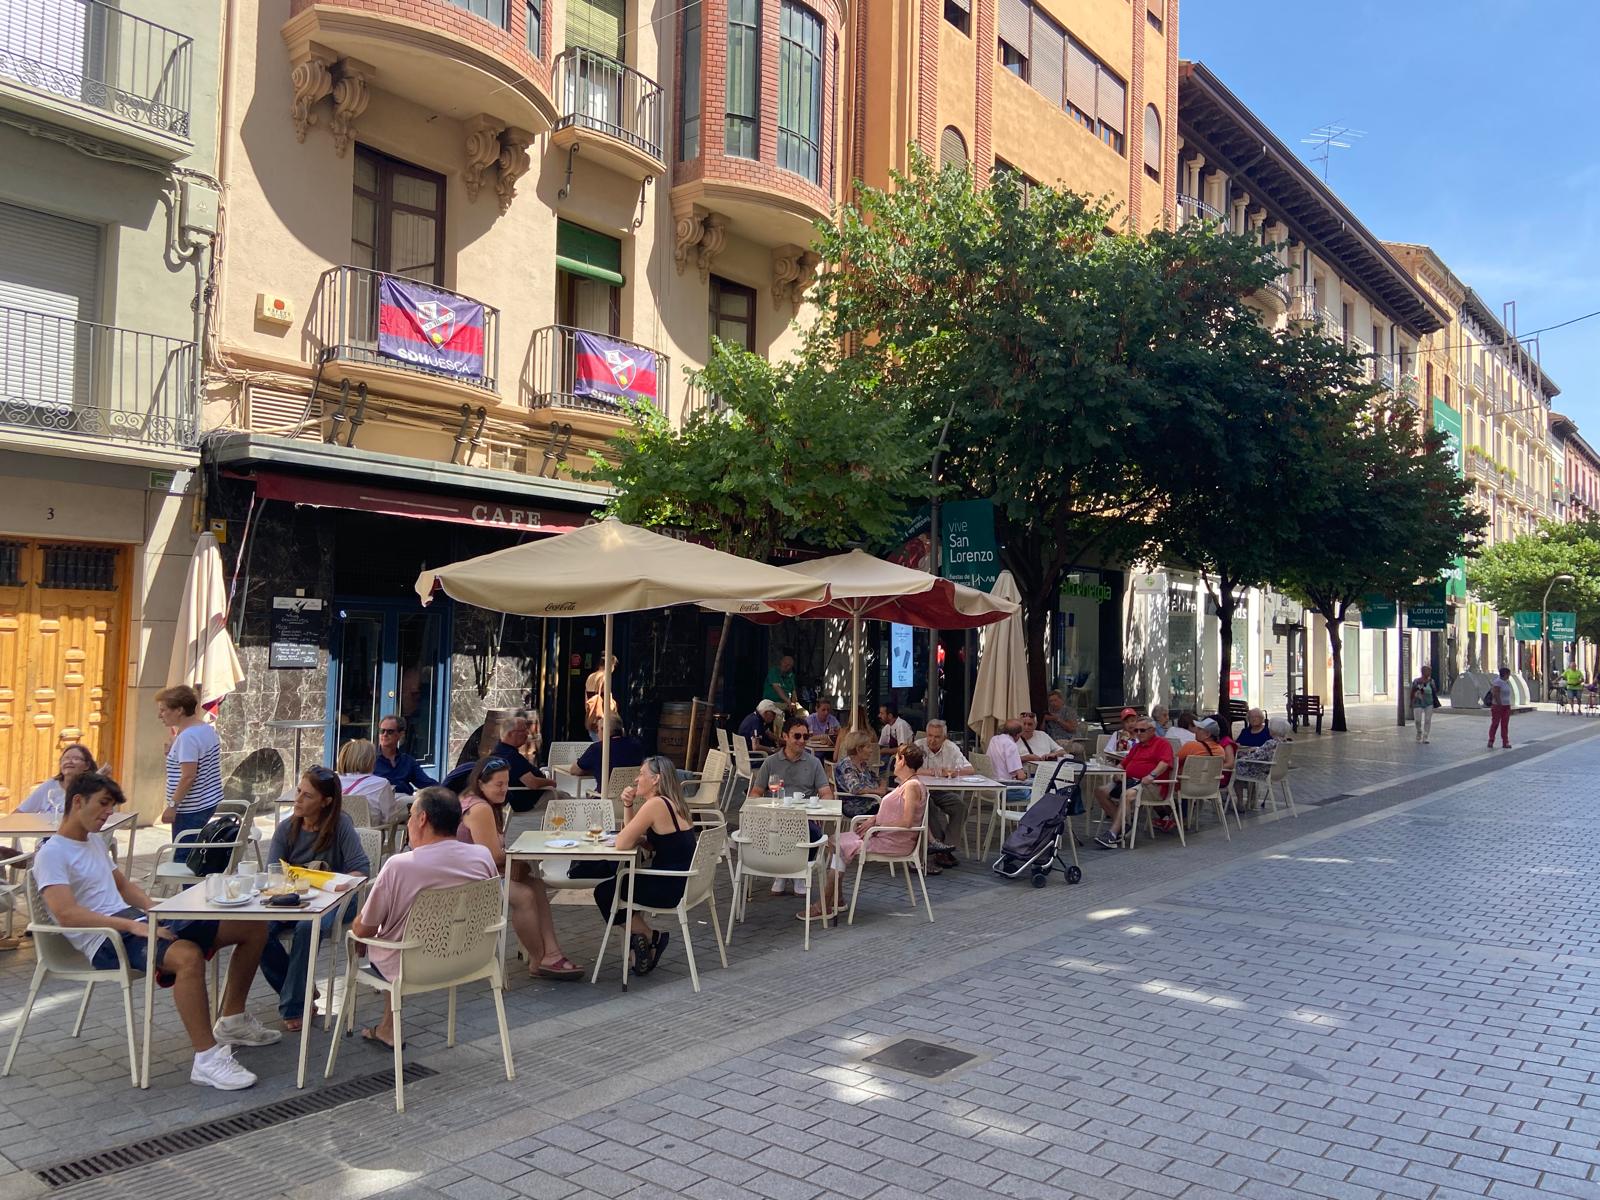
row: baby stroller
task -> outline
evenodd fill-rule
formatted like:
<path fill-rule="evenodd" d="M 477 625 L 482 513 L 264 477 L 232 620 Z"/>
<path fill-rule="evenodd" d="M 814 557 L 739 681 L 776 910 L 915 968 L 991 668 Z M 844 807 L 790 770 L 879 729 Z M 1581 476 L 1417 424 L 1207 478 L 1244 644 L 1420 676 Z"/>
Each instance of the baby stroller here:
<path fill-rule="evenodd" d="M 1043 888 L 1053 867 L 1059 867 L 1069 884 L 1077 884 L 1083 878 L 1076 854 L 1076 841 L 1070 829 L 1069 816 L 1082 810 L 1078 784 L 1073 782 L 1058 790 L 1051 787 L 1023 815 L 1016 830 L 1004 839 L 999 859 L 991 866 L 995 872 L 1014 880 L 1029 870 L 1034 888 Z M 1064 840 L 1073 861 L 1068 864 L 1061 855 Z"/>

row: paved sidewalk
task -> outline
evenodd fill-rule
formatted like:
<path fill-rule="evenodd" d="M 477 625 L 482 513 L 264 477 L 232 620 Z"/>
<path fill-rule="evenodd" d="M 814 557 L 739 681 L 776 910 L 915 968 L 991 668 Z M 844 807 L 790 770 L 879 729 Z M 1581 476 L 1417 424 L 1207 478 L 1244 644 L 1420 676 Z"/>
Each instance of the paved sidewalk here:
<path fill-rule="evenodd" d="M 442 1021 L 418 1019 L 409 1057 L 442 1073 L 408 1088 L 408 1114 L 398 1118 L 384 1095 L 64 1190 L 64 1196 L 209 1195 L 227 1178 L 265 1195 L 521 1195 L 865 1196 L 1404 1195 L 1600 1195 L 1600 1102 L 1588 1071 L 1600 1067 L 1593 1017 L 1585 935 L 1600 923 L 1593 841 L 1600 724 L 1536 713 L 1519 719 L 1518 738 L 1579 739 L 1571 749 L 1484 752 L 1485 719 L 1441 715 L 1431 745 L 1418 748 L 1385 711 L 1361 733 L 1301 737 L 1294 783 L 1302 818 L 1251 818 L 1230 844 L 1211 829 L 1183 850 L 1167 838 L 1130 853 L 1085 852 L 1085 884 L 1036 891 L 969 868 L 933 880 L 936 925 L 910 916 L 898 885 L 875 883 L 854 929 L 823 934 L 803 956 L 791 901 L 762 903 L 734 941 L 727 973 L 716 967 L 708 933 L 700 939 L 704 993 L 665 968 L 631 992 L 518 982 L 510 993 L 518 1079 L 500 1076 L 487 1003 L 463 995 L 463 1046 L 442 1049 Z M 0 1155 L 27 1170 L 291 1095 L 292 1050 L 245 1051 L 264 1074 L 254 1091 L 226 1097 L 192 1088 L 170 1007 L 158 1025 L 154 1061 L 167 1072 L 147 1094 L 128 1089 L 109 997 L 82 1043 L 64 1037 L 76 999 L 63 990 L 24 1044 L 18 1067 L 36 1074 L 0 1082 Z M 928 1084 L 858 1060 L 902 1032 L 973 1049 L 980 1061 L 946 1080 Z M 340 1057 L 342 1078 L 374 1073 L 388 1061 L 352 1043 Z M 4 994 L 20 998 L 31 963 L 25 953 L 0 957 Z M 0 1196 L 43 1192 L 43 1184 L 0 1159 Z M 593 913 L 562 913 L 562 930 L 593 924 Z"/>

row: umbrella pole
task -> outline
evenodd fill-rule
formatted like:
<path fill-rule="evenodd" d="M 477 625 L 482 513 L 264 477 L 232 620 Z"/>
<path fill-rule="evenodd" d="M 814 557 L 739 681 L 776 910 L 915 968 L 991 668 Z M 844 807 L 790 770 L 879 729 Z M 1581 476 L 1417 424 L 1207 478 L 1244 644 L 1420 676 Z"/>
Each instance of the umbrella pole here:
<path fill-rule="evenodd" d="M 852 714 L 851 731 L 855 732 L 859 728 L 860 636 L 861 617 L 859 613 L 853 613 L 851 619 L 851 667 L 852 671 L 851 710 Z"/>
<path fill-rule="evenodd" d="M 613 615 L 608 613 L 604 618 L 603 669 L 602 722 L 600 736 L 602 746 L 601 773 L 599 783 L 600 795 L 604 798 L 608 785 L 610 753 L 610 724 L 613 705 L 611 659 L 612 655 Z"/>

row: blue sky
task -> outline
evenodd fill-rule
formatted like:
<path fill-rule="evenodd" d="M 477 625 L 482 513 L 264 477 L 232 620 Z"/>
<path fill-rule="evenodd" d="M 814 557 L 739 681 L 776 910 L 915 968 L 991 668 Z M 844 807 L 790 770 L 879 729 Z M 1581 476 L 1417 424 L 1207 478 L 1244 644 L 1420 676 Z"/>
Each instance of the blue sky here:
<path fill-rule="evenodd" d="M 1426 243 L 1499 314 L 1503 301 L 1517 300 L 1517 328 L 1523 333 L 1600 308 L 1600 139 L 1595 123 L 1600 107 L 1600 1 L 1588 0 L 1362 0 L 1332 5 L 1293 0 L 1259 9 L 1227 0 L 1180 0 L 1180 54 L 1203 62 L 1292 149 L 1314 153 L 1299 140 L 1327 122 L 1367 131 L 1349 150 L 1333 150 L 1328 183 L 1380 239 Z M 1600 317 L 1541 336 L 1542 365 L 1561 390 L 1555 406 L 1575 419 L 1591 444 L 1600 445 Z"/>

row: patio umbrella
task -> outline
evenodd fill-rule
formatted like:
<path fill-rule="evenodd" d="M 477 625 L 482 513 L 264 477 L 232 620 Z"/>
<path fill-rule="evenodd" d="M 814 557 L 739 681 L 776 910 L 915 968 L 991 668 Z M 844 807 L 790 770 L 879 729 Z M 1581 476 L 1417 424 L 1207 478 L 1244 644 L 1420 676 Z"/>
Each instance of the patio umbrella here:
<path fill-rule="evenodd" d="M 227 590 L 221 556 L 213 533 L 201 533 L 190 564 L 180 604 L 168 677 L 173 684 L 185 684 L 196 689 L 203 707 L 212 710 L 243 681 L 244 673 L 226 626 L 227 610 Z"/>
<path fill-rule="evenodd" d="M 770 603 L 706 604 L 716 611 L 735 612 L 761 623 L 775 623 L 787 617 L 849 620 L 851 624 L 851 728 L 856 729 L 859 718 L 860 630 L 862 619 L 873 619 L 932 629 L 960 629 L 980 627 L 1000 621 L 1018 610 L 1017 601 L 1003 598 L 876 557 L 854 549 L 847 553 L 794 564 L 782 570 L 827 584 L 829 598 L 821 603 L 798 604 L 771 597 Z"/>
<path fill-rule="evenodd" d="M 978 669 L 967 724 L 978 733 L 985 746 L 998 725 L 1028 708 L 1030 702 L 1027 678 L 1027 649 L 1022 617 L 1020 611 L 984 631 Z M 990 595 L 1020 604 L 1020 595 L 1010 571 L 1001 571 Z"/>
<path fill-rule="evenodd" d="M 430 601 L 436 585 L 452 598 L 494 611 L 541 617 L 604 616 L 604 663 L 612 659 L 613 615 L 685 603 L 738 602 L 755 598 L 817 602 L 827 599 L 827 584 L 792 572 L 607 519 L 567 532 L 420 573 L 414 587 L 425 605 Z M 612 710 L 612 675 L 605 673 L 602 713 Z M 609 773 L 609 737 L 602 736 L 602 784 Z"/>

